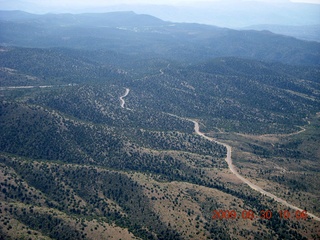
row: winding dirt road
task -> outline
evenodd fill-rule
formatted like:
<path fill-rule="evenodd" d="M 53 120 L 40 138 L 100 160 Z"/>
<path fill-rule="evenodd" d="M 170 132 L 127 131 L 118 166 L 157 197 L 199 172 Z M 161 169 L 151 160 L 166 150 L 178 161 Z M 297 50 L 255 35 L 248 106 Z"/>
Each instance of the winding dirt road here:
<path fill-rule="evenodd" d="M 120 97 L 120 102 L 121 108 L 126 108 L 124 107 L 125 103 L 125 102 L 123 98 L 124 98 L 129 94 L 130 90 L 129 88 L 126 88 L 125 94 L 124 95 Z"/>
<path fill-rule="evenodd" d="M 247 179 L 240 175 L 235 168 L 235 167 L 232 162 L 232 150 L 231 146 L 225 143 L 221 142 L 218 141 L 213 138 L 207 136 L 203 133 L 200 130 L 199 123 L 195 120 L 187 118 L 180 117 L 176 115 L 168 113 L 164 113 L 171 116 L 179 118 L 194 123 L 194 130 L 196 134 L 208 140 L 224 146 L 227 150 L 227 155 L 225 159 L 228 165 L 229 170 L 239 179 L 244 183 L 254 190 L 259 192 L 264 195 L 265 195 L 282 204 L 289 208 L 303 212 L 305 210 L 291 204 L 284 200 L 271 193 L 266 191 L 260 187 L 254 184 Z M 120 97 L 121 105 L 122 108 L 124 108 L 125 101 L 122 99 L 125 97 L 129 94 L 130 89 L 126 88 L 126 91 L 124 95 Z M 315 220 L 320 221 L 320 218 L 313 214 L 308 212 L 308 216 Z M 305 131 L 304 127 L 300 132 L 301 132 Z"/>
<path fill-rule="evenodd" d="M 251 188 L 261 193 L 262 194 L 267 196 L 284 205 L 290 208 L 295 210 L 304 211 L 304 210 L 293 205 L 278 197 L 271 193 L 264 190 L 260 187 L 254 184 L 245 178 L 240 175 L 236 170 L 233 164 L 232 163 L 232 159 L 231 157 L 232 153 L 232 149 L 230 145 L 217 141 L 214 139 L 205 135 L 204 133 L 200 132 L 199 127 L 199 123 L 196 121 L 191 119 L 183 118 L 184 119 L 190 121 L 194 123 L 194 129 L 196 133 L 197 134 L 202 137 L 210 141 L 212 141 L 224 146 L 227 150 L 227 154 L 226 159 L 225 159 L 231 172 L 238 178 L 243 182 L 245 183 Z M 320 218 L 311 213 L 308 212 L 308 216 L 320 222 Z"/>

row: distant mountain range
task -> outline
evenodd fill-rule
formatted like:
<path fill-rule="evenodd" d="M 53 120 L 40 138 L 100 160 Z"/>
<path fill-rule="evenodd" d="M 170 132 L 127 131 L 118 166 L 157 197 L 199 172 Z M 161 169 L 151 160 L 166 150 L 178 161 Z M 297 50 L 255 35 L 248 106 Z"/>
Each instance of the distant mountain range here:
<path fill-rule="evenodd" d="M 303 40 L 314 41 L 320 42 L 320 25 L 310 25 L 300 26 L 280 25 L 271 25 L 263 24 L 261 25 L 254 25 L 243 28 L 241 29 L 246 30 L 257 30 L 259 31 L 264 30 L 268 30 L 274 33 L 290 36 Z"/>
<path fill-rule="evenodd" d="M 100 3 L 98 7 L 92 7 L 79 4 L 60 6 L 52 1 L 50 8 L 41 2 L 20 0 L 18 1 L 10 1 L 0 0 L 0 10 L 14 10 L 18 9 L 29 12 L 38 13 L 55 13 L 68 12 L 72 13 L 96 12 L 133 11 L 140 14 L 148 14 L 162 19 L 167 21 L 178 22 L 198 23 L 214 25 L 225 27 L 237 28 L 260 24 L 287 25 L 312 25 L 319 24 L 319 20 L 320 4 L 298 3 L 286 0 L 276 1 L 260 1 L 256 0 L 246 1 L 231 0 L 215 1 L 205 1 L 201 2 L 197 1 L 193 3 L 184 3 L 161 5 L 151 1 L 147 4 L 119 4 L 113 5 L 108 1 L 104 3 Z"/>
<path fill-rule="evenodd" d="M 320 43 L 302 41 L 294 38 L 275 34 L 268 31 L 235 30 L 199 24 L 166 22 L 152 16 L 136 14 L 132 12 L 119 12 L 95 14 L 54 14 L 36 15 L 18 11 L 0 12 L 0 45 L 7 46 L 38 47 L 63 47 L 89 49 L 108 49 L 119 53 L 135 55 L 156 56 L 173 60 L 188 62 L 203 61 L 217 57 L 224 57 L 228 56 L 248 58 L 260 60 L 282 62 L 291 64 L 320 65 Z"/>

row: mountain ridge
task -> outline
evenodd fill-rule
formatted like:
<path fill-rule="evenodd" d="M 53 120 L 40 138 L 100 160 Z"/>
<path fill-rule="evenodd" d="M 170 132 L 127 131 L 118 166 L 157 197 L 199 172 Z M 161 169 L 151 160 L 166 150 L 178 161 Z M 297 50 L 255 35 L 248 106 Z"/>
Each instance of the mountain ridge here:
<path fill-rule="evenodd" d="M 283 25 L 274 25 L 263 24 L 259 25 L 252 25 L 241 29 L 247 30 L 249 29 L 261 31 L 259 30 L 266 30 L 270 31 L 274 33 L 290 36 L 303 40 L 320 42 L 320 26 L 319 24 L 313 25 L 297 26 Z"/>
<path fill-rule="evenodd" d="M 320 65 L 320 43 L 303 41 L 291 37 L 274 34 L 270 32 L 249 30 L 243 31 L 198 24 L 183 24 L 166 22 L 147 15 L 139 15 L 132 12 L 121 13 L 66 15 L 53 14 L 47 15 L 40 15 L 36 18 L 26 22 L 0 21 L 0 45 L 9 46 L 36 47 L 42 48 L 59 47 L 96 50 L 107 49 L 124 54 L 152 56 L 190 63 L 199 62 L 218 57 L 235 57 L 250 58 L 258 60 L 283 62 L 291 64 Z"/>

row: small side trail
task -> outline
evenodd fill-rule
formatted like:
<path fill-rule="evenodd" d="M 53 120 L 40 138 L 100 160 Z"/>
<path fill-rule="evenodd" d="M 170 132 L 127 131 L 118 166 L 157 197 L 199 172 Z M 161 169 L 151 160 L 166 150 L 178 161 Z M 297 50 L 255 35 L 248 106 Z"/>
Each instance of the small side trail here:
<path fill-rule="evenodd" d="M 248 185 L 252 189 L 257 191 L 264 195 L 265 195 L 286 206 L 290 208 L 295 210 L 304 211 L 304 210 L 291 204 L 280 198 L 271 193 L 264 190 L 260 187 L 254 184 L 247 179 L 240 175 L 235 168 L 235 167 L 232 162 L 232 149 L 230 145 L 218 141 L 213 138 L 207 136 L 199 130 L 199 123 L 196 121 L 191 119 L 185 118 L 182 119 L 195 123 L 194 124 L 194 129 L 196 134 L 208 140 L 224 146 L 227 150 L 226 162 L 227 162 L 229 169 L 234 175 L 244 183 Z M 308 216 L 320 222 L 320 218 L 313 214 L 308 212 Z M 175 115 L 170 114 L 170 115 L 175 116 Z"/>

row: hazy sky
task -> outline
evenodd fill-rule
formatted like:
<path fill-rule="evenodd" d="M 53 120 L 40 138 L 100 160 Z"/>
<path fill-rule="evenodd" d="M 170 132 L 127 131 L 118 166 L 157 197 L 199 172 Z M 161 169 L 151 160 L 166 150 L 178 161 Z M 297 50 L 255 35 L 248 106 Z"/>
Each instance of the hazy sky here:
<path fill-rule="evenodd" d="M 1 0 L 0 3 L 5 5 L 9 5 L 13 6 L 15 4 L 19 5 L 28 3 L 37 5 L 46 6 L 103 6 L 123 4 L 152 4 L 175 5 L 181 5 L 200 2 L 233 1 L 231 0 L 151 0 L 153 1 L 147 0 Z M 320 4 L 320 0 L 291 0 L 291 2 L 296 2 L 315 3 Z M 254 0 L 252 1 L 274 2 L 286 2 L 284 1 L 290 2 L 289 0 Z M 236 2 L 247 1 L 245 0 L 239 0 Z"/>
<path fill-rule="evenodd" d="M 72 4 L 79 5 L 106 5 L 127 4 L 145 3 L 150 4 L 164 4 L 168 5 L 175 4 L 184 4 L 188 3 L 205 2 L 211 2 L 220 1 L 218 0 L 152 0 L 154 1 L 146 0 L 53 0 L 55 1 L 49 0 L 25 0 L 25 2 L 29 2 L 46 5 L 44 4 L 53 5 L 67 5 Z M 316 3 L 320 4 L 320 0 L 294 0 L 290 2 L 303 2 Z M 257 1 L 272 2 L 282 2 L 287 0 L 259 0 Z M 13 2 L 17 0 L 7 0 Z M 243 0 L 238 0 L 241 1 Z"/>

